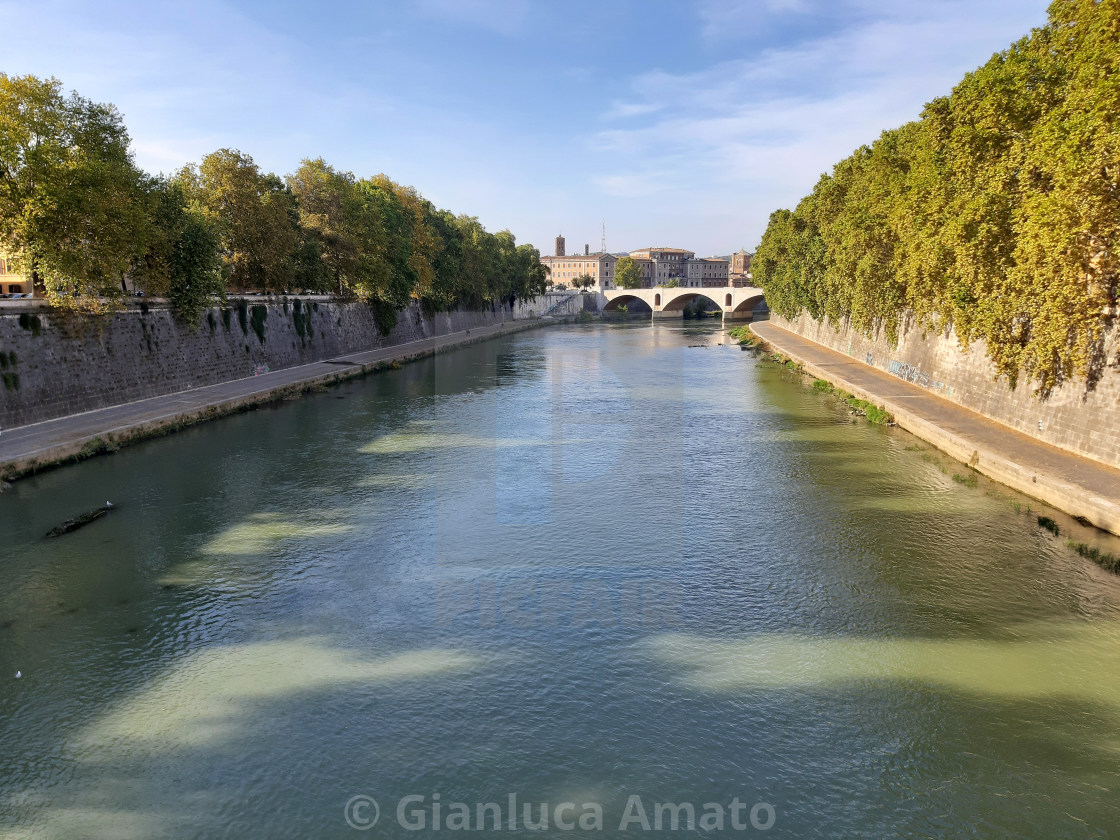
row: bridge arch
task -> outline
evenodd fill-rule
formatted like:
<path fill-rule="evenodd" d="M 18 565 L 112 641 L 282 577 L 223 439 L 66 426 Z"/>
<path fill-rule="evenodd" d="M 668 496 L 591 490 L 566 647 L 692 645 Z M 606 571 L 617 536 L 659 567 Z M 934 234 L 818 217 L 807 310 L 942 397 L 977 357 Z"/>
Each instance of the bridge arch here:
<path fill-rule="evenodd" d="M 711 294 L 705 292 L 701 289 L 681 289 L 677 295 L 669 299 L 662 308 L 665 311 L 681 311 L 699 297 L 709 301 L 716 307 L 722 309 L 718 299 Z"/>
<path fill-rule="evenodd" d="M 637 295 L 631 294 L 621 294 L 608 300 L 603 307 L 603 311 L 617 311 L 624 305 L 629 311 L 644 312 L 650 312 L 651 308 L 646 300 Z"/>
<path fill-rule="evenodd" d="M 757 294 L 741 301 L 731 310 L 733 314 L 737 314 L 744 315 L 752 313 L 759 304 L 764 302 L 764 294 Z M 728 305 L 730 305 L 731 294 L 728 294 Z"/>

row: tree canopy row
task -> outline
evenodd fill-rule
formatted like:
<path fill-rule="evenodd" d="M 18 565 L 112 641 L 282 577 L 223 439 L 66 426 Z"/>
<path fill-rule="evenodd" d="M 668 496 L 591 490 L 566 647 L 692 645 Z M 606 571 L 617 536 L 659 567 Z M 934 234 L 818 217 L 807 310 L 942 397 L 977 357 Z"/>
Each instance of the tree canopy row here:
<path fill-rule="evenodd" d="M 0 75 L 0 247 L 56 305 L 98 312 L 125 295 L 126 279 L 148 294 L 166 296 L 187 320 L 196 320 L 213 298 L 228 292 L 306 290 L 365 300 L 375 308 L 382 330 L 392 328 L 397 310 L 418 299 L 431 312 L 540 295 L 547 285 L 547 271 L 532 245 L 518 245 L 509 230 L 489 234 L 477 218 L 438 209 L 417 192 L 382 175 L 359 179 L 318 159 L 305 161 L 285 179 L 261 170 L 247 154 L 223 148 L 169 177 L 148 175 L 135 166 L 122 116 L 111 106 L 64 94 L 59 80 Z"/>
<path fill-rule="evenodd" d="M 982 338 L 991 358 L 1013 387 L 1021 374 L 1035 381 L 1043 393 L 1074 375 L 1096 377 L 1105 363 L 1102 338 L 1116 307 L 1120 229 L 1120 0 L 1058 0 L 1050 5 L 1048 23 L 968 75 L 949 95 L 927 104 L 920 119 L 885 133 L 870 147 L 862 147 L 824 176 L 795 209 L 774 212 L 751 266 L 772 310 L 791 319 L 804 311 L 835 324 L 848 317 L 856 330 L 871 336 L 878 325 L 895 341 L 901 320 L 912 315 L 921 328 L 954 329 L 963 346 Z"/>

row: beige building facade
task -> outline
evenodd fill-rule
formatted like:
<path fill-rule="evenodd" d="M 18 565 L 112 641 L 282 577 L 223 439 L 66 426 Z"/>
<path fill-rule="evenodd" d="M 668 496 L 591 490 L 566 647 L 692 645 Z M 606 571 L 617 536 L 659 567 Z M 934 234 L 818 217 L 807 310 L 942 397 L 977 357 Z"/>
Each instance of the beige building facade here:
<path fill-rule="evenodd" d="M 675 281 L 678 286 L 692 288 L 723 287 L 728 285 L 728 261 L 717 258 L 697 258 L 694 252 L 683 249 L 664 247 L 651 247 L 631 252 L 630 257 L 640 264 L 643 288 L 668 285 Z"/>
<path fill-rule="evenodd" d="M 590 276 L 594 282 L 591 288 L 599 291 L 615 288 L 614 282 L 615 268 L 618 258 L 610 253 L 589 253 L 582 255 L 569 255 L 541 256 L 541 262 L 549 268 L 551 282 L 560 288 L 574 288 L 574 281 L 584 275 Z"/>
<path fill-rule="evenodd" d="M 729 264 L 727 260 L 716 258 L 697 258 L 694 252 L 684 249 L 665 247 L 650 247 L 630 252 L 629 256 L 638 265 L 641 288 L 675 285 L 694 288 L 729 286 Z M 563 237 L 556 237 L 556 255 L 540 257 L 541 262 L 550 269 L 551 283 L 562 288 L 574 288 L 574 281 L 584 275 L 591 277 L 593 284 L 591 288 L 600 292 L 614 289 L 618 256 L 603 252 L 589 253 L 587 246 L 583 255 L 566 255 Z"/>
<path fill-rule="evenodd" d="M 0 252 L 0 296 L 7 297 L 11 295 L 26 295 L 30 296 L 33 292 L 31 281 L 27 276 L 17 272 L 13 261 L 4 254 Z"/>

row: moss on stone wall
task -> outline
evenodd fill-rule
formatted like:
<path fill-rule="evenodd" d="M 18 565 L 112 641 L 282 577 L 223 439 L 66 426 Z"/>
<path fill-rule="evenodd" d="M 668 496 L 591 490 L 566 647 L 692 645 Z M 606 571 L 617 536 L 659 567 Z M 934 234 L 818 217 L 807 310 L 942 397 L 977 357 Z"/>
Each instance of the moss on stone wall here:
<path fill-rule="evenodd" d="M 39 336 L 42 329 L 42 323 L 38 314 L 21 313 L 19 317 L 19 326 L 22 328 L 31 332 L 33 336 Z"/>
<path fill-rule="evenodd" d="M 257 335 L 259 342 L 263 344 L 265 340 L 265 323 L 267 319 L 268 310 L 266 306 L 262 305 L 254 305 L 251 310 L 251 325 L 254 332 Z"/>

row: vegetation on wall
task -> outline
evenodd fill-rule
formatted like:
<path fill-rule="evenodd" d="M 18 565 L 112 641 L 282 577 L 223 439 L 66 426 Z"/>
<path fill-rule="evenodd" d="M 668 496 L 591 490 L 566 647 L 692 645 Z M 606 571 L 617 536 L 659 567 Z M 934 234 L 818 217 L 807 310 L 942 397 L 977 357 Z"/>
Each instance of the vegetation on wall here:
<path fill-rule="evenodd" d="M 0 246 L 54 305 L 86 311 L 105 311 L 125 296 L 129 283 L 150 295 L 168 296 L 183 319 L 198 324 L 203 309 L 228 291 L 313 291 L 370 302 L 382 330 L 392 329 L 398 310 L 416 299 L 432 312 L 459 306 L 480 307 L 543 294 L 549 277 L 534 246 L 517 244 L 511 232 L 488 233 L 477 218 L 437 209 L 419 193 L 382 175 L 359 179 L 318 159 L 305 161 L 286 179 L 261 170 L 247 153 L 222 148 L 168 178 L 147 176 L 135 165 L 124 123 L 114 106 L 90 102 L 74 93 L 65 96 L 59 80 L 0 75 Z"/>
<path fill-rule="evenodd" d="M 1043 393 L 1074 376 L 1096 377 L 1104 364 L 1102 334 L 1116 304 L 1120 218 L 1120 0 L 1058 0 L 1049 7 L 1049 22 L 966 77 L 949 95 L 927 104 L 921 119 L 885 133 L 871 147 L 862 147 L 824 176 L 795 209 L 774 212 L 751 267 L 772 310 L 791 319 L 804 311 L 835 324 L 848 317 L 854 328 L 870 336 L 880 325 L 894 341 L 902 315 L 911 312 L 922 328 L 952 328 L 963 345 L 982 338 L 994 363 L 1014 387 L 1021 374 L 1035 381 Z"/>

